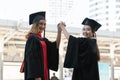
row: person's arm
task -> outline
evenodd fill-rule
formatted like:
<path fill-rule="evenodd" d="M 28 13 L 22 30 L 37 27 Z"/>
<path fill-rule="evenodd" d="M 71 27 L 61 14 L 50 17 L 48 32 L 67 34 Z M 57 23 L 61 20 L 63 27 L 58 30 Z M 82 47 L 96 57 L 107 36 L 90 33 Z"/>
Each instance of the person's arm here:
<path fill-rule="evenodd" d="M 59 27 L 62 29 L 63 33 L 68 40 L 70 36 L 70 35 L 66 29 L 65 27 L 66 27 L 65 23 L 61 22 L 60 24 L 59 22 Z"/>
<path fill-rule="evenodd" d="M 57 48 L 59 48 L 59 46 L 61 39 L 61 28 L 57 26 L 58 27 L 58 31 L 56 41 Z"/>

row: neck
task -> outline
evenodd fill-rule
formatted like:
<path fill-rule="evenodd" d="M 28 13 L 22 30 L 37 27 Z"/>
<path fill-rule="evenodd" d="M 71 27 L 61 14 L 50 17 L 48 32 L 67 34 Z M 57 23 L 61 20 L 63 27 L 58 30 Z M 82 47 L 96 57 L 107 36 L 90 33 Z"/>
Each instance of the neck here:
<path fill-rule="evenodd" d="M 41 36 L 42 38 L 41 33 L 37 33 L 37 36 L 41 38 Z"/>

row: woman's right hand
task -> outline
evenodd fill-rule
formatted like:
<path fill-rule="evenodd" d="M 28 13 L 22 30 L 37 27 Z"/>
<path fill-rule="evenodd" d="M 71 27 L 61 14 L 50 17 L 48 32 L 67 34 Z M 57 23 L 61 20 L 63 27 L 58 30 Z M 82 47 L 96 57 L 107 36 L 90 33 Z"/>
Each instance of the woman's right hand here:
<path fill-rule="evenodd" d="M 62 30 L 60 26 L 60 22 L 57 26 L 58 28 L 58 32 L 61 32 Z"/>
<path fill-rule="evenodd" d="M 66 27 L 66 24 L 65 23 L 61 21 L 62 22 L 58 23 L 58 27 L 60 27 L 64 34 L 67 39 L 69 39 L 69 35 L 70 36 L 65 27 Z"/>

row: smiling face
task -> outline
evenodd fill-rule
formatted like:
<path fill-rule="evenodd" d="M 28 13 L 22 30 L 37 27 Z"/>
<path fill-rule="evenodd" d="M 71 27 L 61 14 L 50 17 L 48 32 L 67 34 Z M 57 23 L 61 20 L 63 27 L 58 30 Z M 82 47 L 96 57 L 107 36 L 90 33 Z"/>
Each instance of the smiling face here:
<path fill-rule="evenodd" d="M 83 30 L 82 28 L 82 33 L 84 37 L 88 38 L 89 37 L 93 37 L 94 36 L 94 32 L 93 32 L 91 27 L 88 25 L 84 25 Z"/>
<path fill-rule="evenodd" d="M 41 33 L 45 30 L 46 26 L 46 20 L 41 20 L 37 23 L 38 31 L 39 32 Z"/>

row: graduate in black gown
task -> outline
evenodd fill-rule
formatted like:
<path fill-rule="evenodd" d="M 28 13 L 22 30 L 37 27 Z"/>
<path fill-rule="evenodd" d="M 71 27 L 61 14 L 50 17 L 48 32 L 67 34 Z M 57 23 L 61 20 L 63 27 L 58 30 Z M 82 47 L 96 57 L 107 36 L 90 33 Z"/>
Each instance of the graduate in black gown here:
<path fill-rule="evenodd" d="M 82 23 L 84 26 L 82 30 L 82 33 L 84 37 L 75 37 L 69 34 L 65 28 L 65 26 L 66 26 L 64 22 L 60 22 L 59 24 L 66 38 L 68 39 L 68 43 L 67 50 L 64 63 L 64 67 L 67 68 L 74 68 L 72 78 L 72 80 L 99 80 L 98 62 L 100 59 L 99 51 L 98 49 L 96 37 L 95 33 L 98 29 L 99 28 L 101 27 L 101 24 L 100 24 L 94 20 L 89 18 L 85 18 Z"/>
<path fill-rule="evenodd" d="M 58 31 L 56 41 L 52 42 L 48 40 L 48 39 L 44 37 L 46 36 L 42 37 L 41 33 L 44 32 L 46 27 L 45 12 L 43 11 L 44 12 L 39 12 L 31 14 L 30 13 L 29 20 L 29 24 L 31 25 L 31 29 L 30 30 L 26 36 L 27 39 L 25 47 L 24 63 L 25 67 L 24 65 L 25 80 L 49 80 L 49 69 L 56 71 L 58 70 L 59 56 L 59 45 L 61 37 L 61 30 L 58 26 Z"/>

